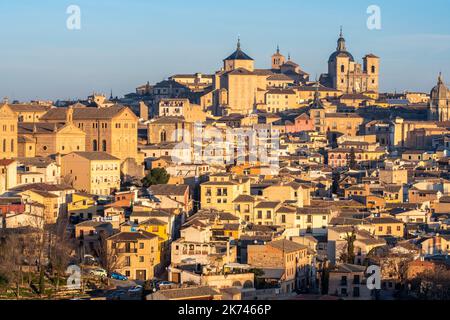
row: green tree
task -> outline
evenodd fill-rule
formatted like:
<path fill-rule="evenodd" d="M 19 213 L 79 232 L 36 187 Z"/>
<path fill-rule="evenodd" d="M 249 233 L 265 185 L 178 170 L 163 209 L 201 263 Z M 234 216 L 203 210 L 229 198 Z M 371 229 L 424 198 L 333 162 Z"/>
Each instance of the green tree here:
<path fill-rule="evenodd" d="M 323 295 L 327 295 L 329 290 L 329 279 L 330 269 L 327 265 L 327 261 L 325 260 L 321 275 L 321 292 Z"/>
<path fill-rule="evenodd" d="M 167 184 L 169 180 L 170 176 L 165 169 L 161 168 L 155 168 L 157 169 L 152 169 L 151 171 L 142 181 L 144 187 L 147 188 L 153 185 L 163 184 Z"/>

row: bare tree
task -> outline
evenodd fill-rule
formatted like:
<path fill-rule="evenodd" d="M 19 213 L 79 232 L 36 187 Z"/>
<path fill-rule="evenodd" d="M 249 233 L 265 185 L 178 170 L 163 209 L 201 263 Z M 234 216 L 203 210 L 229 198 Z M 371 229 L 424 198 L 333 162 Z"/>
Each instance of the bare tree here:
<path fill-rule="evenodd" d="M 122 267 L 124 263 L 120 257 L 119 251 L 116 246 L 116 245 L 113 241 L 109 247 L 108 244 L 108 235 L 104 232 L 100 232 L 100 236 L 99 245 L 95 248 L 95 252 L 99 260 L 101 267 L 105 269 L 108 274 L 109 275 Z M 107 282 L 109 286 L 109 279 L 108 277 Z"/>
<path fill-rule="evenodd" d="M 450 271 L 446 267 L 439 265 L 432 271 L 427 271 L 417 276 L 415 281 L 415 290 L 418 297 L 423 300 L 448 300 L 450 297 Z"/>
<path fill-rule="evenodd" d="M 354 243 L 356 240 L 356 234 L 354 229 L 351 234 L 347 233 L 345 238 L 346 244 L 341 253 L 340 257 L 340 261 L 344 263 L 354 264 L 355 262 L 355 252 Z"/>
<path fill-rule="evenodd" d="M 23 282 L 23 274 L 22 270 L 23 262 L 23 242 L 19 234 L 13 233 L 8 233 L 3 239 L 0 245 L 0 269 L 3 276 L 7 279 L 8 283 L 14 285 L 15 289 L 16 298 L 19 299 L 21 298 L 21 293 L 20 289 Z"/>
<path fill-rule="evenodd" d="M 60 285 L 60 279 L 64 277 L 66 273 L 67 269 L 72 257 L 72 253 L 74 252 L 74 244 L 67 229 L 68 223 L 67 219 L 62 219 L 64 220 L 59 220 L 57 224 L 52 228 L 50 232 L 49 249 L 49 260 L 52 272 L 52 276 L 55 287 L 55 291 L 58 292 Z"/>

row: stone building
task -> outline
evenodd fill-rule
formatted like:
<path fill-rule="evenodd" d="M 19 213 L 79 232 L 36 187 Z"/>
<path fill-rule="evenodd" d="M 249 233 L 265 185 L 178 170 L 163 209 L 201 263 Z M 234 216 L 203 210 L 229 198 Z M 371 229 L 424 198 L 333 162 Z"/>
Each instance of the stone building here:
<path fill-rule="evenodd" d="M 96 195 L 110 195 L 112 192 L 120 190 L 120 159 L 119 159 L 104 152 L 74 152 L 63 157 L 61 164 L 61 176 L 71 180 L 74 188 L 79 191 L 87 192 Z"/>
<path fill-rule="evenodd" d="M 18 121 L 18 117 L 8 104 L 4 104 L 0 106 L 0 159 L 7 159 L 16 158 L 18 153 L 17 140 L 18 138 L 17 133 Z"/>
<path fill-rule="evenodd" d="M 341 28 L 341 33 L 337 43 L 337 49 L 330 57 L 328 63 L 328 74 L 323 74 L 321 77 L 320 82 L 327 87 L 331 87 L 346 93 L 350 93 L 379 92 L 379 74 L 380 58 L 372 54 L 366 55 L 363 59 L 363 65 L 356 62 L 352 54 L 347 50 L 345 41 Z"/>
<path fill-rule="evenodd" d="M 51 123 L 38 122 L 34 123 L 19 123 L 18 132 L 19 141 L 18 144 L 18 157 L 35 157 L 39 156 L 44 157 L 57 154 L 62 154 L 62 155 L 77 151 L 85 151 L 85 144 L 86 134 L 72 123 L 63 124 L 61 123 Z"/>
<path fill-rule="evenodd" d="M 429 110 L 429 120 L 442 122 L 449 121 L 450 117 L 450 90 L 446 86 L 443 80 L 442 74 L 439 74 L 438 82 L 436 86 L 432 90 L 430 96 L 431 96 Z"/>
<path fill-rule="evenodd" d="M 176 116 L 178 117 L 170 116 L 165 117 L 157 118 L 150 121 L 148 125 L 148 143 L 153 144 L 181 142 L 184 138 L 188 131 L 192 136 L 194 125 L 193 127 L 193 123 L 186 122 L 184 117 Z"/>
<path fill-rule="evenodd" d="M 10 104 L 10 108 L 17 114 L 19 122 L 25 122 L 30 123 L 39 122 L 41 117 L 52 108 L 51 106 L 39 104 Z"/>
<path fill-rule="evenodd" d="M 86 133 L 85 143 L 86 147 L 86 151 L 93 152 L 101 151 L 106 152 L 123 161 L 127 159 L 138 159 L 137 138 L 138 140 L 138 117 L 128 107 L 121 105 L 117 105 L 102 108 L 88 107 L 78 104 L 68 108 L 55 108 L 48 111 L 40 120 L 50 123 L 64 123 L 73 122 L 74 125 Z"/>

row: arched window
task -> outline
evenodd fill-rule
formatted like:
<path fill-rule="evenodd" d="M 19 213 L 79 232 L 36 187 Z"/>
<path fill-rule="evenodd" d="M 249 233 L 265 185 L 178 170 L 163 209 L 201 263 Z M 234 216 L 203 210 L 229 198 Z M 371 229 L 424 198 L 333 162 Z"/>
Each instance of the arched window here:
<path fill-rule="evenodd" d="M 165 130 L 163 130 L 162 132 L 161 130 L 160 137 L 160 142 L 166 142 L 167 140 L 167 134 Z"/>
<path fill-rule="evenodd" d="M 102 143 L 102 151 L 105 152 L 107 151 L 107 144 L 106 140 L 103 140 Z"/>
<path fill-rule="evenodd" d="M 11 139 L 11 152 L 14 152 L 14 139 Z"/>
<path fill-rule="evenodd" d="M 341 65 L 341 72 L 344 73 L 345 71 L 345 66 L 343 65 Z"/>
<path fill-rule="evenodd" d="M 6 139 L 3 139 L 3 152 L 6 152 Z"/>
<path fill-rule="evenodd" d="M 93 140 L 93 151 L 98 151 L 98 144 L 97 140 Z"/>
<path fill-rule="evenodd" d="M 376 72 L 376 67 L 374 66 L 371 67 L 371 72 L 374 73 Z"/>

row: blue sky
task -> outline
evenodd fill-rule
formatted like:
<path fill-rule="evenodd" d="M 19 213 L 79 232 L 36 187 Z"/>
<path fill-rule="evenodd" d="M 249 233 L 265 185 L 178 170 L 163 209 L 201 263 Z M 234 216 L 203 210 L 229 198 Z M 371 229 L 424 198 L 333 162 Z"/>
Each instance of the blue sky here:
<path fill-rule="evenodd" d="M 0 38 L 2 43 L 0 53 L 0 97 L 7 96 L 11 99 L 28 100 L 33 99 L 84 98 L 93 91 L 108 93 L 112 89 L 115 95 L 133 92 L 135 87 L 148 81 L 154 83 L 175 73 L 214 72 L 221 67 L 222 60 L 235 49 L 237 35 L 241 36 L 243 50 L 254 58 L 258 68 L 269 68 L 271 55 L 278 44 L 285 55 L 290 52 L 293 60 L 314 77 L 327 71 L 327 59 L 335 49 L 340 25 L 343 25 L 349 51 L 360 61 L 365 53 L 374 53 L 381 57 L 381 90 L 414 90 L 429 91 L 436 82 L 438 72 L 442 71 L 446 80 L 450 79 L 450 2 L 446 0 L 413 1 L 409 0 L 320 0 L 232 0 L 222 1 L 200 0 L 38 0 L 0 0 Z M 81 8 L 81 30 L 71 31 L 66 28 L 66 8 L 74 3 Z M 382 30 L 367 30 L 367 7 L 374 4 L 381 8 Z"/>

